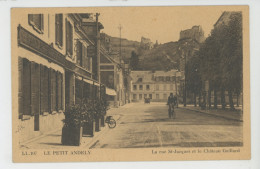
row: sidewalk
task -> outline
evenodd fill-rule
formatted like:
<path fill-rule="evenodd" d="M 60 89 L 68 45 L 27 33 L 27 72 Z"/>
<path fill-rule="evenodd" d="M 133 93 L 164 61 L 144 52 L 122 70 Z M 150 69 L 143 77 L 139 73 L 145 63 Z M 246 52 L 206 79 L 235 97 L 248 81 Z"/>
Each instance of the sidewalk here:
<path fill-rule="evenodd" d="M 221 108 L 215 109 L 211 109 L 201 110 L 200 106 L 194 107 L 194 105 L 188 105 L 185 107 L 182 105 L 180 105 L 179 108 L 181 108 L 194 111 L 201 113 L 204 113 L 212 116 L 219 117 L 227 119 L 232 120 L 243 122 L 243 118 L 242 107 L 236 107 L 236 110 L 232 110 L 234 111 L 228 109 L 222 110 Z"/>
<path fill-rule="evenodd" d="M 79 146 L 66 146 L 61 144 L 62 129 L 61 128 L 39 136 L 39 137 L 34 138 L 21 143 L 20 144 L 20 148 L 29 149 L 33 148 L 34 149 L 49 149 L 53 148 L 58 149 L 70 148 L 81 147 L 90 148 L 102 134 L 106 133 L 108 130 L 112 130 L 105 123 L 105 127 L 101 127 L 101 129 L 99 132 L 95 132 L 94 136 L 93 137 L 87 136 L 83 136 L 82 138 L 81 145 Z M 123 113 L 122 108 L 126 108 L 132 104 L 130 103 L 131 104 L 127 104 L 118 108 L 112 108 L 107 111 L 107 116 L 113 116 L 114 119 L 118 122 L 123 115 L 124 111 Z"/>

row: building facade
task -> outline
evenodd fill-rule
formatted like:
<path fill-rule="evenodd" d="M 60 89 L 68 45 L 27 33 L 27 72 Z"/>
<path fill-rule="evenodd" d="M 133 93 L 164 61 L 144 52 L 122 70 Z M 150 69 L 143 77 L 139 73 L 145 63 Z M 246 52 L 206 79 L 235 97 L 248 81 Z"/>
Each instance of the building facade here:
<path fill-rule="evenodd" d="M 18 82 L 13 84 L 14 93 L 18 93 L 18 101 L 14 102 L 14 106 L 18 107 L 17 112 L 17 121 L 19 125 L 17 130 L 21 142 L 35 137 L 42 134 L 63 127 L 62 119 L 65 117 L 63 113 L 70 106 L 84 99 L 90 99 L 99 94 L 100 83 L 99 66 L 99 61 L 100 43 L 98 39 L 99 33 L 103 26 L 89 14 L 79 14 L 55 13 L 23 14 L 17 13 L 16 18 L 22 18 L 24 19 L 14 21 L 12 26 L 18 28 L 12 34 L 13 47 L 15 52 L 12 52 L 13 66 L 18 68 L 13 72 L 13 82 Z"/>
<path fill-rule="evenodd" d="M 169 71 L 157 71 L 153 72 L 151 71 L 131 71 L 131 75 L 130 75 L 132 79 L 131 84 L 131 100 L 135 102 L 136 101 L 144 101 L 145 98 L 149 98 L 152 100 L 150 101 L 159 102 L 166 102 L 170 93 L 174 93 L 173 94 L 178 96 L 180 92 L 180 84 L 182 73 L 176 70 L 171 70 Z"/>
<path fill-rule="evenodd" d="M 108 54 L 105 50 L 102 50 L 101 55 L 100 63 L 101 79 L 101 83 L 105 84 L 107 87 L 107 97 L 111 107 L 117 107 L 126 104 L 126 95 L 127 95 L 125 86 L 124 81 L 124 67 L 119 62 L 119 60 L 116 60 L 111 57 Z"/>

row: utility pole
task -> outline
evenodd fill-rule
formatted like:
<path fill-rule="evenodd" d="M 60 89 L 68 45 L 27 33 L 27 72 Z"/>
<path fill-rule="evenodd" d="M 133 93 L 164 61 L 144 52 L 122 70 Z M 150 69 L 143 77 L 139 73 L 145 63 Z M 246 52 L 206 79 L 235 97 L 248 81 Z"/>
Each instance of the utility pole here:
<path fill-rule="evenodd" d="M 100 40 L 99 27 L 99 23 L 98 18 L 100 14 L 101 13 L 96 13 L 96 47 L 97 67 L 96 78 L 98 79 L 96 79 L 100 84 Z"/>
<path fill-rule="evenodd" d="M 184 86 L 184 97 L 183 101 L 184 103 L 184 107 L 186 107 L 186 103 L 187 91 L 186 92 L 187 88 L 186 89 L 187 85 L 187 62 L 186 64 L 187 56 L 187 51 L 185 51 L 185 57 L 184 55 L 185 64 L 184 62 L 185 66 L 184 72 L 185 70 L 184 74 L 185 72 Z M 185 44 L 185 49 L 187 49 L 187 41 Z"/>
<path fill-rule="evenodd" d="M 121 64 L 122 57 L 121 44 L 121 31 L 123 27 L 122 28 L 121 23 L 118 28 L 120 33 L 120 50 L 119 50 L 120 64 Z"/>

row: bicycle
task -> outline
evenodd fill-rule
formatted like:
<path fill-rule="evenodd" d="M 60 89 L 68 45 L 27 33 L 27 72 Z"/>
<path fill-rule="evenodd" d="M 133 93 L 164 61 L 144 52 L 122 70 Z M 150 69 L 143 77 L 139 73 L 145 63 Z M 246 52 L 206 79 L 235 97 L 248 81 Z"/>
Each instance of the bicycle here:
<path fill-rule="evenodd" d="M 175 119 L 176 115 L 174 111 L 174 103 L 170 103 L 169 106 L 168 112 L 169 114 L 169 118 L 171 118 Z"/>
<path fill-rule="evenodd" d="M 106 123 L 108 124 L 109 128 L 115 128 L 116 126 L 116 122 L 112 116 L 107 116 L 105 122 Z"/>

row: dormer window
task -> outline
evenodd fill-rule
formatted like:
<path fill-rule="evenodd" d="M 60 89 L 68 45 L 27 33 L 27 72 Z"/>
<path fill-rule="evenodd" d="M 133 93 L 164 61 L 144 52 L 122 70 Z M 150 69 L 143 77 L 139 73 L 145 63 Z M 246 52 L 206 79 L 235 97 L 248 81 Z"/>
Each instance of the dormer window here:
<path fill-rule="evenodd" d="M 138 78 L 138 82 L 142 82 L 144 80 L 142 78 Z"/>

